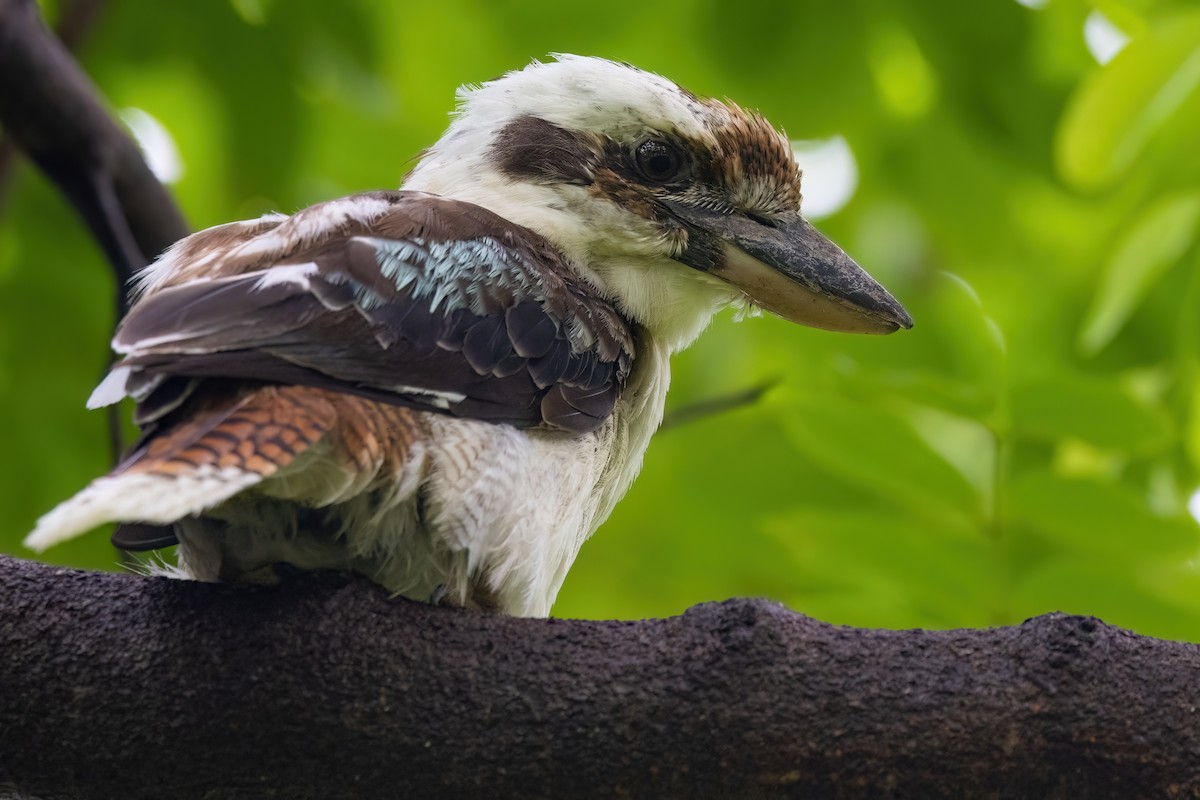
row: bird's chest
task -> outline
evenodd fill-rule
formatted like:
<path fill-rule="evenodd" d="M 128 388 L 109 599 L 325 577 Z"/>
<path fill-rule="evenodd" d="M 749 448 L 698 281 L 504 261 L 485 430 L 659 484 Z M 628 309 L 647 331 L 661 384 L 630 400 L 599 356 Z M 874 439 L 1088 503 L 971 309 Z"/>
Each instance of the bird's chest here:
<path fill-rule="evenodd" d="M 605 445 L 606 461 L 596 488 L 598 514 L 593 530 L 603 522 L 626 492 L 639 472 L 652 436 L 662 422 L 670 378 L 669 355 L 658 347 L 644 345 L 608 427 Z"/>
<path fill-rule="evenodd" d="M 507 612 L 525 615 L 546 615 L 584 541 L 604 522 L 636 476 L 651 437 L 661 420 L 668 378 L 666 357 L 651 353 L 634 372 L 612 416 L 602 428 L 587 435 L 575 436 L 440 418 L 430 420 L 438 447 L 430 449 L 420 522 L 433 556 L 424 569 L 455 596 L 469 598 L 482 582 Z"/>
<path fill-rule="evenodd" d="M 304 569 L 350 569 L 367 575 L 395 593 L 419 599 L 441 594 L 458 605 L 493 605 L 513 615 L 546 616 L 582 544 L 609 515 L 636 476 L 652 434 L 661 420 L 669 374 L 665 355 L 648 351 L 637 362 L 611 418 L 596 432 L 575 436 L 556 432 L 528 430 L 430 413 L 417 415 L 421 434 L 412 442 L 399 472 L 384 468 L 385 458 L 372 478 L 332 480 L 343 473 L 340 459 L 325 456 L 306 465 L 302 471 L 322 486 L 343 486 L 335 495 L 325 494 L 310 511 L 281 493 L 301 491 L 310 503 L 316 498 L 294 474 L 267 485 L 274 498 L 247 499 L 222 510 L 226 526 L 218 561 L 246 573 L 281 560 Z"/>

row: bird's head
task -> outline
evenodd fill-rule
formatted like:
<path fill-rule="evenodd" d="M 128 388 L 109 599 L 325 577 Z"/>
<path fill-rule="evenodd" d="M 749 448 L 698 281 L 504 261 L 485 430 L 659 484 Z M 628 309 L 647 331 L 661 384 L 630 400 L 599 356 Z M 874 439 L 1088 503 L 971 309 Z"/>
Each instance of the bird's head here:
<path fill-rule="evenodd" d="M 838 332 L 887 333 L 912 326 L 908 314 L 889 293 L 801 216 L 801 176 L 787 139 L 759 115 L 719 101 L 697 97 L 660 76 L 596 57 L 560 56 L 553 63 L 537 63 L 479 86 L 461 89 L 459 113 L 444 136 L 425 153 L 404 186 L 474 202 L 542 234 L 562 250 L 582 276 L 673 349 L 688 345 L 721 305 L 746 299 L 791 321 Z"/>

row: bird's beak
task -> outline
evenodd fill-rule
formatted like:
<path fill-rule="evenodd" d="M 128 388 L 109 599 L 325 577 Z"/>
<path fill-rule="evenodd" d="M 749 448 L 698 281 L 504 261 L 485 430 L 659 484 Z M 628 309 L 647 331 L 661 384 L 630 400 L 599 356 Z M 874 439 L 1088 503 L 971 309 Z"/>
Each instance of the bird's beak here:
<path fill-rule="evenodd" d="M 841 332 L 884 334 L 912 327 L 912 319 L 897 300 L 838 247 L 798 214 L 779 220 L 759 220 L 740 213 L 726 213 L 696 208 L 682 203 L 667 202 L 667 209 L 688 229 L 688 247 L 676 258 L 723 280 L 741 290 L 752 302 L 790 321 L 812 327 Z"/>

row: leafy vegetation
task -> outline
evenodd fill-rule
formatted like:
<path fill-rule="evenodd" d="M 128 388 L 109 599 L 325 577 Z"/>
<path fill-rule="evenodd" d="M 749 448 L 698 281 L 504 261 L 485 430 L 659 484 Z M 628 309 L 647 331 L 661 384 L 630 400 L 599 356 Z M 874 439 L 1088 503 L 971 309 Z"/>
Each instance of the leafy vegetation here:
<path fill-rule="evenodd" d="M 677 362 L 672 410 L 771 384 L 759 403 L 673 425 L 659 435 L 632 492 L 582 553 L 555 611 L 562 616 L 635 617 L 675 613 L 696 602 L 736 595 L 766 595 L 824 620 L 867 626 L 984 626 L 1058 609 L 1091 614 L 1148 634 L 1200 641 L 1200 533 L 1186 506 L 1200 479 L 1200 10 L 1171 0 L 1033 0 L 708 3 L 608 1 L 601 9 L 559 3 L 449 0 L 435 4 L 247 0 L 174 6 L 133 0 L 109 6 L 80 56 L 116 109 L 138 108 L 162 123 L 177 147 L 183 171 L 173 188 L 196 228 L 398 182 L 411 157 L 443 130 L 456 85 L 492 77 L 555 50 L 603 55 L 664 73 L 690 88 L 759 108 L 798 141 L 844 137 L 858 169 L 850 202 L 819 224 L 904 301 L 918 323 L 914 331 L 877 339 L 797 329 L 770 317 L 737 322 L 727 315 Z M 0 229 L 0 425 L 7 467 L 0 488 L 0 549 L 14 554 L 36 517 L 107 467 L 106 419 L 82 404 L 104 368 L 113 307 L 111 277 L 93 245 L 47 182 L 26 166 L 7 189 Z M 47 554 L 55 562 L 112 569 L 117 557 L 98 533 Z M 1089 17 L 1123 31 L 1129 43 L 1104 66 L 1090 54 L 1082 32 Z"/>

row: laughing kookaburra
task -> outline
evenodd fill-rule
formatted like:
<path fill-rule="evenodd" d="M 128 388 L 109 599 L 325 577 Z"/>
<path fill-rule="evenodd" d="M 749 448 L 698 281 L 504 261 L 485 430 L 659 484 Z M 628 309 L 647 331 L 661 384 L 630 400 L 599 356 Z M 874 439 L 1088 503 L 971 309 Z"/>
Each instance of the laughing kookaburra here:
<path fill-rule="evenodd" d="M 143 437 L 121 464 L 42 518 L 26 543 L 38 551 L 107 522 L 119 522 L 113 542 L 132 551 L 178 544 L 179 573 L 207 581 L 272 581 L 278 566 L 359 571 L 396 593 L 523 615 L 547 615 L 577 551 L 630 486 L 663 413 L 671 354 L 689 345 L 724 305 L 749 302 L 797 323 L 836 331 L 886 333 L 912 326 L 907 313 L 886 291 L 801 216 L 801 177 L 787 139 L 759 116 L 728 103 L 697 97 L 662 77 L 603 59 L 565 56 L 459 92 L 459 110 L 445 135 L 425 153 L 400 190 L 371 192 L 202 231 L 177 243 L 140 275 L 135 303 L 113 339 L 121 358 L 88 402 L 97 408 L 132 396 Z"/>

